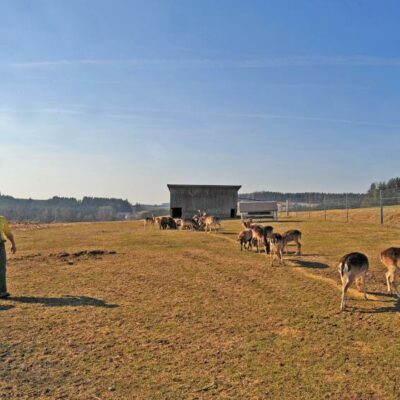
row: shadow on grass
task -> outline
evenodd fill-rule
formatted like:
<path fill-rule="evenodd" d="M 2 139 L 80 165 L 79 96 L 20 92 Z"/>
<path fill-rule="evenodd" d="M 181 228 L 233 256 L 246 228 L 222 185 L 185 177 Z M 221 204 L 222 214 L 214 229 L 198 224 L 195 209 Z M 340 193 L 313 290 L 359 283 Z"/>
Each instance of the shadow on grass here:
<path fill-rule="evenodd" d="M 301 223 L 305 221 L 303 220 L 277 220 L 279 221 L 272 220 L 274 221 L 270 221 L 270 223 L 284 224 L 287 223 Z"/>
<path fill-rule="evenodd" d="M 109 308 L 114 308 L 119 306 L 115 304 L 109 304 L 102 300 L 90 297 L 84 296 L 65 296 L 63 297 L 9 297 L 9 300 L 22 303 L 35 304 L 41 304 L 47 307 L 68 307 L 91 306 Z"/>
<path fill-rule="evenodd" d="M 318 253 L 319 254 L 315 253 L 303 253 L 302 252 L 301 257 L 326 257 L 329 255 Z M 293 252 L 294 254 L 296 253 L 294 252 Z"/>
<path fill-rule="evenodd" d="M 400 300 L 397 296 L 396 294 L 392 294 L 388 292 L 367 292 L 368 294 L 387 297 L 394 299 L 396 299 Z"/>
<path fill-rule="evenodd" d="M 15 308 L 15 306 L 11 305 L 0 305 L 0 311 L 4 311 L 9 310 L 13 308 Z"/>
<path fill-rule="evenodd" d="M 302 260 L 295 259 L 290 261 L 296 264 L 295 267 L 300 267 L 314 269 L 324 269 L 329 268 L 329 265 L 322 263 L 318 262 L 314 262 Z"/>
<path fill-rule="evenodd" d="M 398 297 L 396 301 L 392 306 L 367 309 L 358 309 L 357 311 L 361 313 L 371 314 L 388 313 L 396 313 L 400 312 L 400 300 Z"/>

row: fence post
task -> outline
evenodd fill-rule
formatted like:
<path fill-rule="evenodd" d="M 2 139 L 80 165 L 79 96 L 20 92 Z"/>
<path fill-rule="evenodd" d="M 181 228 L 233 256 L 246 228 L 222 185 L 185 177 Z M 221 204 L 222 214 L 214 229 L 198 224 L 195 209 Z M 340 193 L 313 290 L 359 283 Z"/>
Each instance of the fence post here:
<path fill-rule="evenodd" d="M 380 222 L 383 226 L 384 222 L 384 208 L 383 201 L 382 190 L 380 190 Z"/>
<path fill-rule="evenodd" d="M 324 218 L 326 222 L 327 220 L 327 211 L 326 202 L 326 198 L 325 195 L 323 199 L 324 209 Z"/>
<path fill-rule="evenodd" d="M 286 202 L 286 216 L 289 217 L 289 199 L 287 199 Z"/>
<path fill-rule="evenodd" d="M 346 192 L 346 201 L 345 199 L 346 203 L 346 221 L 348 224 L 349 220 L 349 216 L 348 201 L 348 195 Z"/>

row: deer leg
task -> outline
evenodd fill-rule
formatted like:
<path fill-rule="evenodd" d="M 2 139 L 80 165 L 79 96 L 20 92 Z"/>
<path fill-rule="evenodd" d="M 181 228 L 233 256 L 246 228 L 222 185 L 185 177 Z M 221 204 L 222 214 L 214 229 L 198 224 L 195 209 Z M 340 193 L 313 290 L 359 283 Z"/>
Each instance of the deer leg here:
<path fill-rule="evenodd" d="M 280 259 L 280 264 L 284 265 L 285 264 L 284 261 L 283 256 L 283 252 L 281 249 L 279 253 Z"/>
<path fill-rule="evenodd" d="M 344 276 L 342 280 L 342 292 L 341 305 L 340 307 L 341 311 L 344 311 L 346 306 L 345 301 L 346 303 L 346 297 L 347 291 L 351 284 L 351 282 L 348 276 Z"/>
<path fill-rule="evenodd" d="M 392 288 L 391 281 L 392 275 L 390 271 L 387 271 L 385 275 L 386 276 L 387 288 L 388 293 L 392 294 Z"/>
<path fill-rule="evenodd" d="M 266 241 L 265 247 L 266 245 L 266 253 L 269 254 L 270 254 L 271 250 L 270 247 L 270 243 L 268 239 Z"/>
<path fill-rule="evenodd" d="M 362 274 L 361 278 L 363 289 L 364 296 L 365 300 L 369 299 L 367 298 L 366 281 L 366 272 Z"/>
<path fill-rule="evenodd" d="M 298 240 L 297 243 L 297 249 L 298 247 L 297 255 L 301 255 L 302 253 L 302 247 L 300 242 Z"/>
<path fill-rule="evenodd" d="M 393 282 L 392 284 L 395 290 L 397 296 L 400 297 L 400 295 L 398 289 L 397 279 L 398 275 L 397 270 L 396 271 L 393 275 Z"/>

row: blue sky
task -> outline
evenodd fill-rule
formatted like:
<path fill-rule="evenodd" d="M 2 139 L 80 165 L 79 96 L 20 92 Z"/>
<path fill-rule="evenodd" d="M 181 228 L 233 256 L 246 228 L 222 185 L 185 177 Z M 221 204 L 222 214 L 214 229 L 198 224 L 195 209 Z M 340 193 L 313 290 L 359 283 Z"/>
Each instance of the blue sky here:
<path fill-rule="evenodd" d="M 400 30 L 398 26 L 400 4 L 395 1 L 284 1 L 182 0 L 110 1 L 41 1 L 2 0 L 0 7 L 0 192 L 20 197 L 46 198 L 57 195 L 81 197 L 85 195 L 123 197 L 135 202 L 159 202 L 168 200 L 167 183 L 243 184 L 243 192 L 257 190 L 298 191 L 365 191 L 372 181 L 388 179 L 399 174 L 400 133 Z"/>

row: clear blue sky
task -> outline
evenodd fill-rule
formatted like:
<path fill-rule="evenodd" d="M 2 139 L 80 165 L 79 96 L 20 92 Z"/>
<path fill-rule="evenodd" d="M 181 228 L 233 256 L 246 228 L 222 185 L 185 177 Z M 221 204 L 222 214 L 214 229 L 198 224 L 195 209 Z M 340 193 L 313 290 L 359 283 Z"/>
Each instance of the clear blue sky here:
<path fill-rule="evenodd" d="M 263 190 L 294 191 L 365 191 L 372 181 L 400 175 L 400 31 L 399 26 L 400 4 L 396 1 L 315 1 L 158 0 L 135 1 L 101 0 L 56 1 L 2 0 L 0 6 L 0 192 L 21 197 L 45 198 L 57 195 L 81 197 L 87 195 L 120 197 L 139 202 L 168 201 L 167 183 L 243 184 L 243 191 Z"/>

